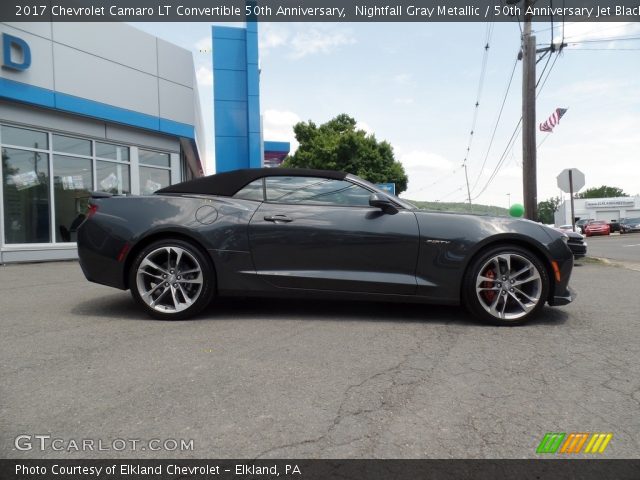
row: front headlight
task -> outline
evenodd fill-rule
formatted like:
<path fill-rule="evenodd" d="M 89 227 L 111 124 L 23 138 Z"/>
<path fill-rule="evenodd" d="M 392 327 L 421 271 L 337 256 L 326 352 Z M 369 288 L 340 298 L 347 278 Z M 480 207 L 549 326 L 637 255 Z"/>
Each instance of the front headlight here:
<path fill-rule="evenodd" d="M 569 236 L 564 233 L 562 233 L 562 237 L 561 237 L 564 243 L 567 244 L 568 244 Z"/>

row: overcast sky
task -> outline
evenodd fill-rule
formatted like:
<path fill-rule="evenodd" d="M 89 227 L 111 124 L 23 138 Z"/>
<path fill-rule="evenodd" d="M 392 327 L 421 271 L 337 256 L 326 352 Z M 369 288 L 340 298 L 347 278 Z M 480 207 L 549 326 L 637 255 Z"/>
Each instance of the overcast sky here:
<path fill-rule="evenodd" d="M 464 171 L 460 167 L 465 157 L 478 89 L 487 29 L 485 23 L 362 23 L 356 24 L 260 23 L 261 102 L 265 140 L 294 141 L 292 125 L 298 121 L 310 119 L 319 124 L 343 112 L 355 117 L 364 129 L 389 142 L 409 175 L 409 188 L 403 197 L 416 200 L 465 201 Z M 551 135 L 538 131 L 538 199 L 542 200 L 559 194 L 555 176 L 565 168 L 579 168 L 586 175 L 586 188 L 604 184 L 621 187 L 629 194 L 640 195 L 640 40 L 593 41 L 640 36 L 640 24 L 604 23 L 577 23 L 565 25 L 565 41 L 570 44 L 558 58 L 537 100 L 537 123 L 544 121 L 558 106 L 569 110 Z M 496 23 L 493 29 L 474 137 L 467 162 L 473 202 L 507 206 L 509 192 L 512 203 L 522 202 L 522 148 L 519 134 L 513 148 L 505 151 L 504 162 L 492 181 L 488 182 L 521 115 L 521 61 L 517 67 L 491 150 L 489 143 L 520 45 L 518 24 Z M 203 114 L 208 136 L 206 173 L 215 173 L 213 154 L 213 122 L 210 23 L 137 23 L 136 27 L 194 51 Z M 548 45 L 552 38 L 548 23 L 536 25 L 538 45 Z M 556 42 L 562 37 L 562 25 L 556 25 Z M 538 65 L 539 73 L 547 62 L 544 58 Z"/>

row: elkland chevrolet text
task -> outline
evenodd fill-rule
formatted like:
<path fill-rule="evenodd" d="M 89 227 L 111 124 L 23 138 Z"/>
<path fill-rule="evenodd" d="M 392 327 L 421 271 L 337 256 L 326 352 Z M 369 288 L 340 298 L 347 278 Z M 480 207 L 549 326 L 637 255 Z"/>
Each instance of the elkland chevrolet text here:
<path fill-rule="evenodd" d="M 187 319 L 202 310 L 216 296 L 267 296 L 313 298 L 359 299 L 456 305 L 463 304 L 480 319 L 499 325 L 520 325 L 540 312 L 544 305 L 565 305 L 573 299 L 568 284 L 574 260 L 563 233 L 523 219 L 423 211 L 355 176 L 333 171 L 273 168 L 240 170 L 204 177 L 163 188 L 150 196 L 113 196 L 93 193 L 88 213 L 78 232 L 78 250 L 83 273 L 91 281 L 131 291 L 134 298 L 150 315 L 162 319 Z"/>

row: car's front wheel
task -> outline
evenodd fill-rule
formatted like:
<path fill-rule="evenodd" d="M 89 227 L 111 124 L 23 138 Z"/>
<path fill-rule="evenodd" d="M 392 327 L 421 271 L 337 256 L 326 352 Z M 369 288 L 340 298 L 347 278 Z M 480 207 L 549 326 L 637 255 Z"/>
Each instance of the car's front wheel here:
<path fill-rule="evenodd" d="M 129 274 L 129 284 L 133 298 L 144 307 L 148 314 L 155 318 L 170 320 L 178 320 L 191 317 L 207 306 L 214 292 L 215 284 L 213 269 L 211 263 L 200 250 L 190 243 L 179 239 L 168 239 L 152 243 L 141 250 L 133 262 Z"/>
<path fill-rule="evenodd" d="M 514 245 L 504 245 L 489 249 L 478 256 L 472 263 L 465 276 L 463 288 L 463 300 L 468 309 L 476 316 L 493 324 L 514 326 L 525 323 L 539 312 L 547 299 L 549 288 L 549 278 L 545 267 L 538 258 L 528 250 Z"/>

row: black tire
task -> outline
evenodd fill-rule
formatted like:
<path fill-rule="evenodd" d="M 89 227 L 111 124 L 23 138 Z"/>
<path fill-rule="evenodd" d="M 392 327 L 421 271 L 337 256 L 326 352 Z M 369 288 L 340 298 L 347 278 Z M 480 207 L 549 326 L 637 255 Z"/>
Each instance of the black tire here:
<path fill-rule="evenodd" d="M 465 307 L 475 316 L 485 322 L 501 326 L 513 326 L 522 325 L 537 315 L 544 306 L 548 297 L 550 283 L 547 269 L 538 257 L 529 250 L 519 246 L 506 244 L 489 248 L 479 253 L 472 261 L 463 279 L 462 298 Z M 507 272 L 507 255 L 512 270 Z M 481 279 L 496 278 L 488 282 Z M 495 262 L 494 259 L 499 256 L 503 256 Z M 539 277 L 538 282 L 533 268 Z M 501 308 L 503 317 L 499 316 Z M 536 303 L 530 300 L 536 298 Z"/>
<path fill-rule="evenodd" d="M 164 320 L 181 320 L 193 317 L 205 308 L 210 302 L 215 292 L 215 272 L 211 261 L 202 250 L 189 242 L 179 239 L 163 239 L 150 244 L 140 251 L 132 263 L 129 273 L 129 284 L 132 296 L 151 317 Z"/>

